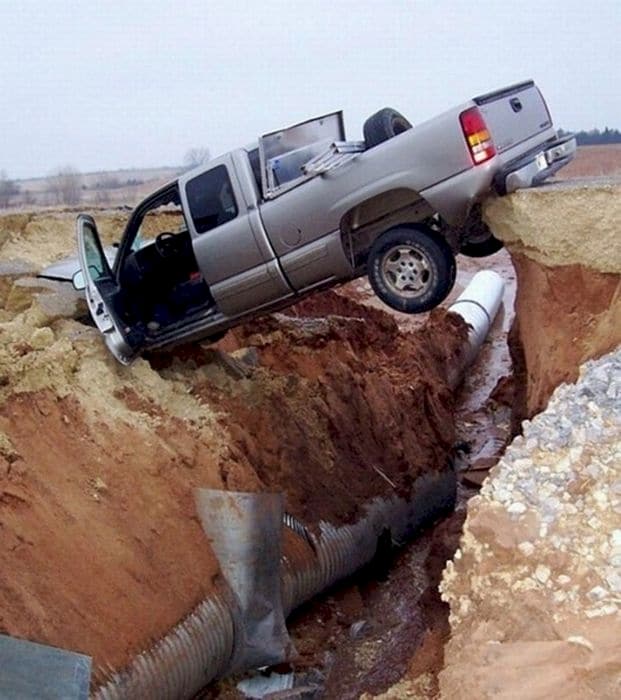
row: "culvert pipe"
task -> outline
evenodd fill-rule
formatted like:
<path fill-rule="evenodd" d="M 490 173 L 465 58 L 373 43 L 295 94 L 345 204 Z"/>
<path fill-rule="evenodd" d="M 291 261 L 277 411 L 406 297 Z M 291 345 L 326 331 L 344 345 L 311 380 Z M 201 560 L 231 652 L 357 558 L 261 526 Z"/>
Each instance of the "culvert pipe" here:
<path fill-rule="evenodd" d="M 265 618 L 286 616 L 300 605 L 338 581 L 354 573 L 374 558 L 382 538 L 387 535 L 398 543 L 403 543 L 423 526 L 454 506 L 456 491 L 456 475 L 449 466 L 445 469 L 423 474 L 414 482 L 409 499 L 397 497 L 373 499 L 364 506 L 365 514 L 355 523 L 337 527 L 325 522 L 319 522 L 317 535 L 310 532 L 301 523 L 284 514 L 285 535 L 280 556 L 280 573 L 278 589 L 265 592 L 257 591 L 260 603 L 267 606 Z M 223 574 L 229 585 L 200 603 L 189 615 L 151 648 L 138 655 L 124 670 L 110 673 L 107 680 L 94 691 L 91 697 L 97 700 L 135 700 L 141 698 L 152 700 L 188 700 L 212 681 L 235 669 L 239 671 L 250 624 L 244 610 L 249 610 L 247 589 L 240 598 L 233 589 L 240 576 L 239 561 L 229 566 L 226 555 L 220 562 Z M 502 302 L 504 284 L 500 276 L 490 270 L 478 273 L 448 310 L 462 317 L 469 327 L 466 345 L 455 367 L 448 368 L 452 387 L 457 386 L 467 366 L 477 356 Z M 251 503 L 250 495 L 260 498 L 262 494 L 232 494 L 240 497 L 236 503 Z M 201 490 L 197 490 L 197 505 L 204 525 L 212 514 L 200 512 Z M 249 511 L 259 513 L 256 525 L 265 522 L 266 514 L 253 504 Z M 266 663 L 274 663 L 274 647 L 265 649 Z M 253 668 L 261 664 L 256 648 L 252 649 Z M 257 611 L 252 609 L 252 617 L 257 618 Z"/>
<path fill-rule="evenodd" d="M 502 277 L 492 270 L 484 270 L 475 274 L 471 281 L 457 299 L 450 306 L 448 310 L 462 318 L 468 326 L 468 339 L 461 358 L 454 367 L 449 368 L 449 380 L 452 387 L 458 386 L 461 381 L 464 370 L 475 358 L 483 345 L 502 303 L 505 285 Z"/>

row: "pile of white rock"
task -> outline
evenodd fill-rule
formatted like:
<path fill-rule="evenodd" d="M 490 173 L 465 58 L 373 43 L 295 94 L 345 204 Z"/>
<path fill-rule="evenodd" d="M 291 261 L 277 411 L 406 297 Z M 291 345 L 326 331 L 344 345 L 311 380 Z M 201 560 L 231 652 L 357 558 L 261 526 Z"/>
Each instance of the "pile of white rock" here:
<path fill-rule="evenodd" d="M 503 505 L 511 516 L 518 519 L 530 509 L 537 513 L 540 521 L 537 536 L 533 541 L 526 540 L 518 544 L 518 550 L 534 563 L 531 575 L 534 585 L 543 585 L 554 590 L 553 596 L 555 603 L 566 603 L 590 616 L 614 613 L 621 602 L 621 348 L 614 353 L 584 365 L 578 382 L 573 385 L 563 385 L 556 390 L 546 410 L 523 425 L 523 436 L 516 438 L 499 464 L 495 474 L 482 488 L 481 497 Z M 562 558 L 567 569 L 552 578 L 550 567 L 538 561 L 537 551 L 543 540 L 548 547 L 568 556 Z"/>
<path fill-rule="evenodd" d="M 617 698 L 621 682 L 621 347 L 612 353 L 583 365 L 577 384 L 558 386 L 545 411 L 523 425 L 523 435 L 515 439 L 485 482 L 479 495 L 470 500 L 460 548 L 444 570 L 441 593 L 450 606 L 451 639 L 445 651 L 445 667 L 439 678 L 443 698 L 487 697 L 503 690 L 499 697 Z"/>

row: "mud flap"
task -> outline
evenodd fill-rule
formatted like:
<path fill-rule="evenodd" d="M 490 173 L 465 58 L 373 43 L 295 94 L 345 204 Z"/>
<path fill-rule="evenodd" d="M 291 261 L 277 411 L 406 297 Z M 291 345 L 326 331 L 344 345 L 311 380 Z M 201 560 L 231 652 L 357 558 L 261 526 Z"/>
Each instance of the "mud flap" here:
<path fill-rule="evenodd" d="M 235 600 L 234 622 L 235 636 L 233 655 L 228 672 L 276 664 L 288 660 L 295 651 L 287 631 L 282 602 L 280 569 L 283 509 L 283 494 L 234 492 L 206 489 L 195 489 L 195 499 L 199 517 Z"/>

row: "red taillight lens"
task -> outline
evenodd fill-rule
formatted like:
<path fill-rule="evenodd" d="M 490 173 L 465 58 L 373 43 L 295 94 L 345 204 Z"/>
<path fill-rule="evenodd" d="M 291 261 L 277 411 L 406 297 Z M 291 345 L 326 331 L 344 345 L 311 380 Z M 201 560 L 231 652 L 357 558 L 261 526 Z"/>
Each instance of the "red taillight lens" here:
<path fill-rule="evenodd" d="M 475 164 L 480 164 L 490 159 L 496 154 L 496 150 L 484 120 L 478 108 L 474 107 L 460 114 L 460 121 L 462 128 L 472 159 Z"/>

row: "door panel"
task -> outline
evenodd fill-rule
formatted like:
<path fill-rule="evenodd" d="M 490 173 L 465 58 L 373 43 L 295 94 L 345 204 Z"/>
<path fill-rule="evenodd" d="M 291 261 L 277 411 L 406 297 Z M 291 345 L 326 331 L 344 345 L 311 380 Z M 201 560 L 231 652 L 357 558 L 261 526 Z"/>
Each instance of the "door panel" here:
<path fill-rule="evenodd" d="M 189 224 L 193 239 L 194 252 L 200 269 L 221 312 L 228 315 L 234 315 L 251 309 L 255 306 L 287 296 L 292 292 L 272 255 L 258 244 L 254 229 L 259 223 L 256 210 L 249 211 L 242 196 L 240 184 L 235 176 L 231 156 L 226 156 L 211 163 L 209 169 L 188 180 L 183 188 L 182 197 L 185 209 L 191 213 Z"/>
<path fill-rule="evenodd" d="M 211 288 L 212 295 L 217 299 L 220 310 L 227 315 L 234 315 L 263 305 L 280 298 L 285 298 L 293 294 L 292 290 L 283 291 L 281 282 L 282 278 L 277 261 L 260 265 L 214 285 Z"/>
<path fill-rule="evenodd" d="M 107 346 L 117 360 L 124 364 L 128 364 L 137 355 L 141 348 L 139 344 L 135 346 L 130 345 L 122 331 L 123 325 L 114 312 L 111 301 L 120 291 L 113 276 L 101 244 L 94 220 L 89 216 L 81 214 L 77 220 L 77 234 L 79 258 L 85 286 L 84 290 L 87 302 L 92 318 L 103 336 Z"/>

